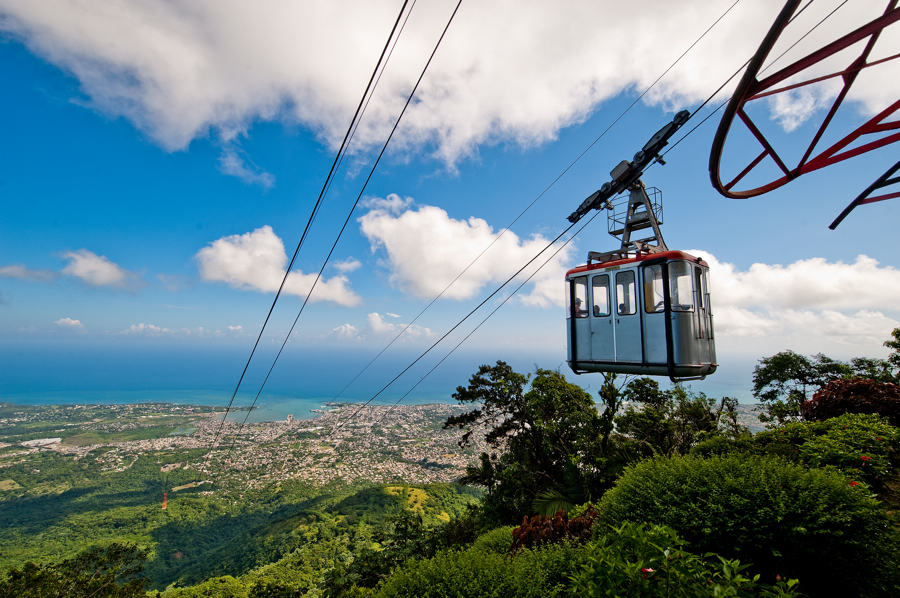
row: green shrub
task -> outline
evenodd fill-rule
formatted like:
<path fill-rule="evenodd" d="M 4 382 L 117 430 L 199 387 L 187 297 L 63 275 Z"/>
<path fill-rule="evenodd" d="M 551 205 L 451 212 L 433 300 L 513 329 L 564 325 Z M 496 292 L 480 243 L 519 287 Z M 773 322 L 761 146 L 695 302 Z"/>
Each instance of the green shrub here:
<path fill-rule="evenodd" d="M 872 414 L 846 414 L 819 422 L 793 422 L 776 429 L 758 434 L 754 440 L 757 445 L 771 449 L 789 447 L 800 461 L 810 467 L 818 467 L 840 470 L 853 481 L 863 481 L 879 490 L 883 487 L 884 481 L 893 471 L 893 463 L 900 455 L 900 429 L 890 425 L 886 418 Z"/>
<path fill-rule="evenodd" d="M 798 596 L 795 590 L 796 580 L 787 582 L 779 580 L 774 586 L 758 583 L 759 574 L 751 578 L 746 572 L 748 567 L 735 560 L 730 561 L 710 554 L 703 558 L 686 550 L 684 541 L 672 529 L 664 526 L 626 523 L 585 547 L 587 561 L 573 578 L 572 593 L 580 597 L 614 596 L 624 598 L 686 596 L 698 598 L 720 596 Z"/>
<path fill-rule="evenodd" d="M 161 594 L 159 598 L 248 598 L 248 591 L 246 585 L 241 581 L 231 576 L 222 576 L 213 578 L 199 584 L 185 588 L 170 588 Z"/>
<path fill-rule="evenodd" d="M 480 536 L 476 539 L 472 546 L 473 549 L 492 553 L 505 555 L 509 553 L 512 542 L 512 526 L 508 526 L 495 529 Z"/>
<path fill-rule="evenodd" d="M 514 557 L 483 551 L 473 547 L 464 551 L 449 550 L 439 553 L 432 559 L 408 562 L 394 572 L 393 576 L 385 581 L 376 594 L 377 598 L 450 598 L 467 597 L 490 598 L 549 598 L 568 595 L 569 579 L 583 562 L 583 551 L 567 545 L 555 545 L 533 551 L 524 549 Z"/>
<path fill-rule="evenodd" d="M 737 454 L 721 458 L 654 458 L 631 467 L 601 502 L 601 518 L 607 526 L 619 526 L 626 522 L 665 524 L 683 536 L 698 553 L 713 552 L 751 564 L 764 582 L 773 583 L 777 575 L 799 578 L 805 591 L 812 595 L 897 596 L 897 541 L 883 508 L 862 486 L 851 487 L 841 475 L 821 470 L 808 470 L 779 458 Z"/>

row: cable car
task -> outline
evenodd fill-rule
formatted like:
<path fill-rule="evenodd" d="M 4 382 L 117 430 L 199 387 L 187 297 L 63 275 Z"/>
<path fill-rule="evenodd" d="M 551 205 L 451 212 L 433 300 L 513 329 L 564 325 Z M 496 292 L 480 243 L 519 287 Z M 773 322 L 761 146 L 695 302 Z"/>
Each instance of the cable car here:
<path fill-rule="evenodd" d="M 591 209 L 608 209 L 609 233 L 622 241 L 620 249 L 603 253 L 588 252 L 587 264 L 569 270 L 566 275 L 568 363 L 574 373 L 597 372 L 668 376 L 673 382 L 691 379 L 703 379 L 717 370 L 708 278 L 708 265 L 702 258 L 667 248 L 659 228 L 662 223 L 662 196 L 658 189 L 647 189 L 639 177 L 678 127 L 687 120 L 688 112 L 682 112 L 656 135 L 631 162 L 623 161 L 611 173 L 613 180 L 587 199 L 568 219 L 574 223 Z M 632 232 L 652 228 L 652 236 L 632 240 Z"/>

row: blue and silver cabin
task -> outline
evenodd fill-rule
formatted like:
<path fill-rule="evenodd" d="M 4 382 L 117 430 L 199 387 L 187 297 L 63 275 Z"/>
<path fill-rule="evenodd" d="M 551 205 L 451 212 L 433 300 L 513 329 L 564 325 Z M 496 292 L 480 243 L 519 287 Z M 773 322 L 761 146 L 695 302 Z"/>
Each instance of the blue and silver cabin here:
<path fill-rule="evenodd" d="M 566 274 L 568 363 L 574 373 L 597 372 L 668 376 L 673 379 L 700 378 L 713 373 L 717 369 L 712 315 L 707 281 L 708 265 L 701 259 L 680 251 L 666 251 L 609 262 L 579 266 Z"/>

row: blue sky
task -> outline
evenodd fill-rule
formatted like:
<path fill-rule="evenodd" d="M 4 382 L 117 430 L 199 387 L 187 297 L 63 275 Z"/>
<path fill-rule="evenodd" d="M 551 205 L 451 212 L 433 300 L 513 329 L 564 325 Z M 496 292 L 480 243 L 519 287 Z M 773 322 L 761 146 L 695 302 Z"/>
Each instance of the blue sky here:
<path fill-rule="evenodd" d="M 400 2 L 365 3 L 348 12 L 274 2 L 257 11 L 227 2 L 198 3 L 192 10 L 127 2 L 114 11 L 100 4 L 35 6 L 10 0 L 0 2 L 0 68 L 3 141 L 0 158 L 0 392 L 232 388 L 267 312 L 284 266 L 298 239 Z M 273 392 L 335 394 L 447 283 L 530 203 L 729 6 L 730 2 L 686 2 L 678 13 L 665 2 L 634 15 L 613 4 L 574 3 L 561 13 L 536 5 L 463 4 L 408 115 L 349 225 L 272 381 Z M 859 207 L 835 232 L 826 228 L 843 207 L 897 159 L 893 147 L 806 176 L 764 197 L 743 201 L 725 200 L 710 187 L 706 164 L 718 117 L 713 117 L 643 178 L 663 190 L 668 247 L 695 251 L 711 260 L 720 372 L 694 388 L 746 397 L 754 361 L 787 348 L 842 358 L 886 355 L 881 343 L 900 322 L 896 224 L 900 202 Z M 565 217 L 679 109 L 693 109 L 753 52 L 780 3 L 741 3 L 541 199 L 485 257 L 347 395 L 363 399 L 440 336 L 567 224 Z M 476 334 L 420 390 L 429 396 L 447 395 L 482 363 L 506 358 L 522 369 L 559 366 L 566 357 L 561 275 L 591 251 L 616 247 L 600 217 Z M 455 3 L 434 2 L 415 7 L 350 150 L 295 267 L 298 294 L 321 264 L 394 118 Z M 823 85 L 784 104 L 768 104 L 756 110 L 770 135 L 795 153 L 817 124 L 835 90 Z M 883 74 L 866 80 L 833 126 L 845 132 L 897 97 Z M 247 382 L 255 390 L 300 306 L 297 294 L 280 299 Z M 856 3 L 806 41 L 813 45 L 853 24 L 877 3 Z M 398 384 L 397 398 L 483 318 L 478 316 Z M 840 3 L 819 1 L 806 17 L 812 24 Z M 638 44 L 611 22 L 624 22 L 647 33 Z M 883 35 L 886 53 L 899 41 L 890 29 Z M 738 136 L 730 157 L 752 149 Z"/>

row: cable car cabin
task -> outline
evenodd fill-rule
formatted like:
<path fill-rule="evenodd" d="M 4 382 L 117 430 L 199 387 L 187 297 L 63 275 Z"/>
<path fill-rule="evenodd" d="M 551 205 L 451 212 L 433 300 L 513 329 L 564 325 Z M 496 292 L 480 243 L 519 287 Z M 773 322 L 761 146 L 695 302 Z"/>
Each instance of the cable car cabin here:
<path fill-rule="evenodd" d="M 680 251 L 666 251 L 633 255 L 619 260 L 581 266 L 568 271 L 566 277 L 568 348 L 567 361 L 574 373 L 597 372 L 668 376 L 673 379 L 703 378 L 717 369 L 712 317 L 707 281 L 708 265 L 701 259 Z"/>

